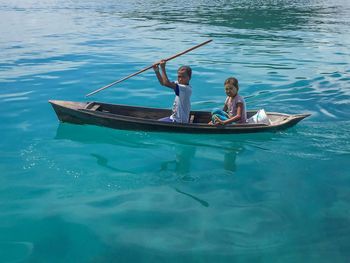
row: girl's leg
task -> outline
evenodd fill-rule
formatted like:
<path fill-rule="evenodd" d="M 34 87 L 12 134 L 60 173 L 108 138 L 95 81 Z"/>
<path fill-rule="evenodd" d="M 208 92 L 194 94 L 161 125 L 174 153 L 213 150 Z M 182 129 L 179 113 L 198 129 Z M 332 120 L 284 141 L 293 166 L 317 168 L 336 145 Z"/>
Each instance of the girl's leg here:
<path fill-rule="evenodd" d="M 217 114 L 224 115 L 224 116 L 228 114 L 224 111 L 218 108 L 214 108 L 211 113 L 212 115 Z"/>
<path fill-rule="evenodd" d="M 229 118 L 227 117 L 219 114 L 216 114 L 212 115 L 212 123 L 214 123 L 215 125 L 216 121 L 216 117 L 223 121 L 227 120 Z"/>
<path fill-rule="evenodd" d="M 215 123 L 215 117 L 217 117 L 221 120 L 223 120 L 223 121 L 228 119 L 229 118 L 228 114 L 224 111 L 220 109 L 216 108 L 211 112 L 212 114 L 212 123 L 216 124 Z"/>

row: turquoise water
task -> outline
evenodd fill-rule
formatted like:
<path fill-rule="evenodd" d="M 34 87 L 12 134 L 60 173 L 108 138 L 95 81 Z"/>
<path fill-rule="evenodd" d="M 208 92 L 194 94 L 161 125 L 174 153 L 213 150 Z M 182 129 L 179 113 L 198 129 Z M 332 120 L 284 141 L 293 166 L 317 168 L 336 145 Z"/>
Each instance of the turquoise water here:
<path fill-rule="evenodd" d="M 348 262 L 350 258 L 350 120 L 350 4 L 347 0 L 325 1 L 300 0 L 296 1 L 167 1 L 40 1 L 30 0 L 8 1 L 0 0 L 0 100 L 1 104 L 0 177 L 0 262 Z M 47 100 L 54 99 L 85 101 L 85 94 L 141 69 L 162 58 L 168 57 L 208 39 L 213 39 L 212 43 L 168 63 L 169 78 L 174 79 L 179 64 L 190 64 L 193 69 L 193 109 L 206 110 L 221 106 L 225 97 L 222 83 L 230 75 L 236 76 L 240 82 L 240 94 L 246 98 L 248 108 L 291 113 L 312 113 L 311 117 L 284 132 L 241 135 L 194 135 L 121 131 L 98 127 L 60 124 Z M 95 95 L 90 99 L 115 103 L 170 108 L 174 95 L 158 84 L 153 72 L 149 71 Z"/>

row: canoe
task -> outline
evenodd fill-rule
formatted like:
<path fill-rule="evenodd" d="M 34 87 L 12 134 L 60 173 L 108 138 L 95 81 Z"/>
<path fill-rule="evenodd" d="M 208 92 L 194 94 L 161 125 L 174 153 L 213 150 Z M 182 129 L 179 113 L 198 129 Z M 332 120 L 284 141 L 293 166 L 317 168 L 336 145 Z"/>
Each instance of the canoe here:
<path fill-rule="evenodd" d="M 306 117 L 310 116 L 310 114 L 289 114 L 270 112 L 266 113 L 272 124 L 235 124 L 223 126 L 215 126 L 206 124 L 210 121 L 211 115 L 210 111 L 190 111 L 190 123 L 175 123 L 158 121 L 158 119 L 172 115 L 170 109 L 164 109 L 112 104 L 97 102 L 75 102 L 69 101 L 49 100 L 57 115 L 58 119 L 62 122 L 66 122 L 76 124 L 85 124 L 102 126 L 116 129 L 165 132 L 196 133 L 218 133 L 222 134 L 233 133 L 272 132 L 285 129 L 294 125 Z M 248 118 L 254 115 L 257 111 L 247 111 Z"/>

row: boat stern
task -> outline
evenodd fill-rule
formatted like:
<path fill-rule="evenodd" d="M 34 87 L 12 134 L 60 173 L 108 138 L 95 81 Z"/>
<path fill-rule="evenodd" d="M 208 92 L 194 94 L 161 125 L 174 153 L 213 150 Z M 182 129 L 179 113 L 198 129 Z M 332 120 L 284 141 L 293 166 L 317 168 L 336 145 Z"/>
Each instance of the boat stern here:
<path fill-rule="evenodd" d="M 83 123 L 76 115 L 79 109 L 83 109 L 86 107 L 87 103 L 75 102 L 67 101 L 53 100 L 49 100 L 49 102 L 52 106 L 58 118 L 61 122 L 66 122 L 78 124 L 83 124 Z"/>

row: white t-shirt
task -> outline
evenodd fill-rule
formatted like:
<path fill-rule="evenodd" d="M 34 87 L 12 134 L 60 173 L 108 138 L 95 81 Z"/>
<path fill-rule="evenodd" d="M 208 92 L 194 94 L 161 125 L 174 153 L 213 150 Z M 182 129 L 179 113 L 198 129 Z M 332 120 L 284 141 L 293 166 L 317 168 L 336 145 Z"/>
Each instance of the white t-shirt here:
<path fill-rule="evenodd" d="M 190 98 L 192 93 L 192 87 L 189 85 L 178 84 L 177 80 L 175 83 L 177 85 L 175 89 L 174 89 L 176 96 L 174 100 L 172 111 L 172 115 L 170 117 L 173 121 L 181 123 L 188 123 L 191 106 Z"/>

